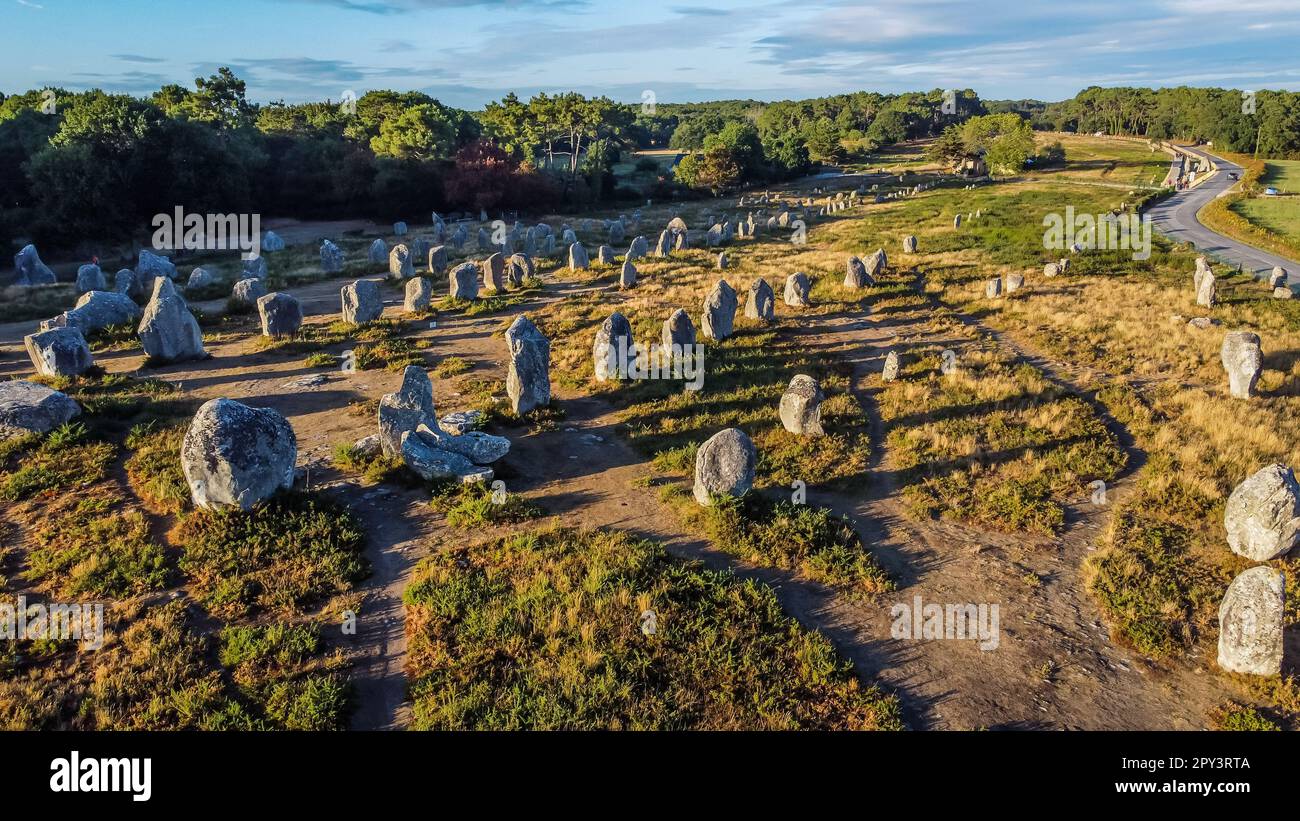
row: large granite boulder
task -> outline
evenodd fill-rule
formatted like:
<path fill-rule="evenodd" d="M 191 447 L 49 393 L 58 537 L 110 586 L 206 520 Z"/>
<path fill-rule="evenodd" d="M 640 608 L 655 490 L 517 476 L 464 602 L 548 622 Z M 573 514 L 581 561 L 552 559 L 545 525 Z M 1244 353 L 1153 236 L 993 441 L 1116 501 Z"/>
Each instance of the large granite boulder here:
<path fill-rule="evenodd" d="M 24 345 L 38 375 L 53 377 L 74 377 L 83 373 L 94 365 L 94 360 L 84 337 L 78 329 L 69 327 L 48 330 L 24 336 Z"/>
<path fill-rule="evenodd" d="M 162 362 L 173 362 L 207 357 L 207 353 L 203 345 L 201 329 L 184 299 L 177 290 L 171 279 L 164 277 L 155 277 L 151 299 L 144 309 L 138 329 L 138 336 L 147 355 L 152 359 Z"/>
<path fill-rule="evenodd" d="M 15 284 L 27 286 L 53 284 L 57 283 L 57 277 L 51 269 L 43 263 L 34 245 L 28 244 L 21 249 L 14 257 L 16 275 Z"/>
<path fill-rule="evenodd" d="M 409 280 L 405 287 L 403 309 L 406 313 L 423 313 L 429 311 L 432 303 L 433 293 L 433 284 L 427 277 L 418 276 Z"/>
<path fill-rule="evenodd" d="M 520 415 L 550 403 L 550 382 L 549 377 L 550 343 L 530 319 L 521 314 L 514 321 L 505 334 L 508 355 L 507 390 L 513 412 Z"/>
<path fill-rule="evenodd" d="M 1229 586 L 1219 608 L 1218 664 L 1224 671 L 1265 676 L 1277 676 L 1281 671 L 1285 599 L 1285 580 L 1283 574 L 1272 567 L 1261 565 L 1242 571 Z"/>
<path fill-rule="evenodd" d="M 902 242 L 903 252 L 907 254 L 915 254 L 918 246 L 917 239 L 914 235 L 905 236 Z"/>
<path fill-rule="evenodd" d="M 170 280 L 175 280 L 177 271 L 175 266 L 168 257 L 156 254 L 149 250 L 143 248 L 139 253 L 135 272 L 140 281 L 143 288 L 151 290 L 154 286 L 154 280 L 159 277 L 164 277 Z"/>
<path fill-rule="evenodd" d="M 473 430 L 451 436 L 437 426 L 431 427 L 421 423 L 416 432 L 426 443 L 443 450 L 463 456 L 475 465 L 489 465 L 504 457 L 510 451 L 510 442 L 507 438 Z"/>
<path fill-rule="evenodd" d="M 448 264 L 448 257 L 446 245 L 439 244 L 430 248 L 427 257 L 427 264 L 428 272 L 432 274 L 440 274 L 446 271 Z"/>
<path fill-rule="evenodd" d="M 774 293 L 771 287 L 762 277 L 750 285 L 744 310 L 744 316 L 749 319 L 758 320 L 764 322 L 771 322 L 775 320 L 774 307 L 775 300 Z"/>
<path fill-rule="evenodd" d="M 398 243 L 392 247 L 388 255 L 389 275 L 398 279 L 408 279 L 414 275 L 414 267 L 410 250 L 406 244 Z"/>
<path fill-rule="evenodd" d="M 423 368 L 411 364 L 404 370 L 402 384 L 398 391 L 382 396 L 378 408 L 378 422 L 380 442 L 384 453 L 391 456 L 401 453 L 401 442 L 403 433 L 415 431 L 422 423 L 435 428 L 438 423 L 434 402 L 431 380 Z"/>
<path fill-rule="evenodd" d="M 631 325 L 620 312 L 615 311 L 605 320 L 597 331 L 593 346 L 593 360 L 596 380 L 601 382 L 628 378 L 634 371 L 637 357 Z"/>
<path fill-rule="evenodd" d="M 379 319 L 383 311 L 383 303 L 378 283 L 372 280 L 357 280 L 341 288 L 342 320 L 347 323 L 359 325 Z"/>
<path fill-rule="evenodd" d="M 296 437 L 288 420 L 276 410 L 253 408 L 231 399 L 219 398 L 207 402 L 199 408 L 182 440 L 181 464 L 195 506 L 206 509 L 235 508 L 247 510 L 281 490 L 293 486 L 297 449 Z"/>
<path fill-rule="evenodd" d="M 637 278 L 637 270 L 631 259 L 625 259 L 620 269 L 619 282 L 620 289 L 629 289 L 635 286 Z"/>
<path fill-rule="evenodd" d="M 1221 349 L 1221 360 L 1229 378 L 1231 396 L 1246 400 L 1252 396 L 1262 368 L 1262 356 L 1259 336 L 1253 332 L 1239 331 L 1226 333 Z"/>
<path fill-rule="evenodd" d="M 1254 473 L 1234 489 L 1227 502 L 1224 521 L 1229 547 L 1235 553 L 1258 562 L 1270 561 L 1291 551 L 1300 539 L 1300 486 L 1290 468 L 1282 464 L 1272 464 Z"/>
<path fill-rule="evenodd" d="M 637 236 L 631 243 L 625 258 L 628 261 L 637 261 L 646 257 L 649 251 L 648 240 L 643 236 Z"/>
<path fill-rule="evenodd" d="M 381 238 L 376 238 L 369 247 L 368 252 L 368 261 L 372 263 L 383 263 L 387 262 L 389 255 L 389 250 L 386 242 Z"/>
<path fill-rule="evenodd" d="M 589 258 L 584 246 L 580 243 L 575 242 L 569 246 L 568 255 L 568 266 L 570 271 L 585 270 L 589 268 Z"/>
<path fill-rule="evenodd" d="M 65 394 L 37 383 L 23 380 L 0 381 L 0 440 L 32 433 L 43 434 L 66 423 L 81 413 L 81 409 L 73 399 Z"/>
<path fill-rule="evenodd" d="M 699 447 L 696 458 L 693 494 L 697 502 L 703 506 L 711 506 L 714 496 L 737 497 L 745 495 L 752 488 L 757 462 L 757 452 L 750 438 L 738 429 L 730 428 L 717 433 Z"/>
<path fill-rule="evenodd" d="M 847 261 L 844 287 L 852 289 L 861 289 L 874 284 L 863 261 L 856 256 L 850 256 Z"/>
<path fill-rule="evenodd" d="M 704 302 L 701 327 L 705 337 L 717 341 L 725 340 L 732 335 L 735 312 L 737 307 L 737 294 L 725 280 L 719 280 L 707 296 Z"/>
<path fill-rule="evenodd" d="M 263 234 L 261 244 L 261 250 L 265 252 L 276 252 L 284 250 L 285 246 L 284 240 L 274 231 L 268 230 Z"/>
<path fill-rule="evenodd" d="M 783 297 L 785 303 L 792 307 L 807 307 L 811 305 L 810 297 L 811 283 L 808 277 L 803 272 L 797 272 L 788 276 L 785 282 Z"/>
<path fill-rule="evenodd" d="M 250 309 L 255 308 L 259 299 L 269 293 L 262 279 L 254 278 L 237 280 L 232 289 L 230 300 L 234 306 Z"/>
<path fill-rule="evenodd" d="M 103 291 L 107 289 L 106 279 L 100 267 L 96 264 L 84 264 L 79 267 L 77 275 L 76 285 L 77 293 L 82 294 L 92 291 Z"/>
<path fill-rule="evenodd" d="M 825 397 L 817 380 L 805 374 L 797 374 L 792 379 L 781 398 L 779 406 L 779 415 L 784 428 L 789 432 L 799 435 L 820 435 L 824 433 L 820 418 L 820 405 Z"/>
<path fill-rule="evenodd" d="M 66 312 L 64 325 L 77 328 L 85 335 L 102 328 L 134 322 L 140 315 L 141 309 L 134 301 L 124 294 L 105 291 L 90 291 L 79 298 L 74 308 Z"/>
<path fill-rule="evenodd" d="M 261 323 L 263 336 L 274 338 L 292 336 L 298 333 L 303 322 L 303 313 L 299 301 L 290 294 L 282 292 L 275 292 L 258 297 L 256 303 Z"/>
<path fill-rule="evenodd" d="M 506 290 L 505 267 L 505 256 L 500 252 L 494 252 L 484 259 L 482 263 L 482 274 L 484 287 L 498 293 Z"/>
<path fill-rule="evenodd" d="M 449 276 L 451 298 L 455 300 L 476 300 L 478 293 L 478 268 L 473 262 L 464 262 L 453 269 Z"/>
<path fill-rule="evenodd" d="M 187 292 L 193 292 L 211 286 L 215 280 L 211 273 L 207 269 L 200 267 L 195 267 L 191 272 L 186 282 L 185 288 Z"/>
<path fill-rule="evenodd" d="M 688 347 L 696 344 L 696 330 L 687 312 L 682 309 L 676 309 L 663 324 L 661 342 L 664 351 L 671 351 L 675 348 L 679 354 Z"/>
<path fill-rule="evenodd" d="M 323 273 L 341 273 L 344 267 L 345 257 L 343 250 L 329 239 L 324 239 L 320 247 L 320 265 Z"/>
<path fill-rule="evenodd" d="M 464 483 L 485 482 L 492 478 L 493 472 L 490 468 L 480 467 L 464 456 L 438 447 L 418 431 L 406 431 L 401 436 L 399 453 L 408 467 L 426 481 L 455 478 Z"/>

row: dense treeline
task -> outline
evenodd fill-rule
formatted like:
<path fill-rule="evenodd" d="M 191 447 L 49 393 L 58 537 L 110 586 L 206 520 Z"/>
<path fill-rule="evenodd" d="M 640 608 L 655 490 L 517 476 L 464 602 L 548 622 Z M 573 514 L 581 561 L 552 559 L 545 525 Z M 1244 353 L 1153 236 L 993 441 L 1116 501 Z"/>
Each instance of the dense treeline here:
<path fill-rule="evenodd" d="M 1290 159 L 1300 158 L 1300 93 L 1262 90 L 1255 92 L 1252 98 L 1245 98 L 1240 90 L 1180 87 L 1162 89 L 1089 87 L 1070 100 L 1044 105 L 1031 116 L 1036 128 L 1087 133 L 1102 132 L 1109 134 L 1146 136 L 1155 139 L 1175 139 L 1213 142 L 1216 148 L 1243 153 L 1256 153 L 1265 158 Z"/>

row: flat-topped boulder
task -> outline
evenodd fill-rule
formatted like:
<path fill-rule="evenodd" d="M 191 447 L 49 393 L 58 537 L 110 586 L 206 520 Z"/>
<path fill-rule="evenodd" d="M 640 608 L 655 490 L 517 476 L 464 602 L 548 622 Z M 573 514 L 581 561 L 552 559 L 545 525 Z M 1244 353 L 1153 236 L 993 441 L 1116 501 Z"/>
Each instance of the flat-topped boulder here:
<path fill-rule="evenodd" d="M 152 288 L 154 280 L 159 277 L 164 277 L 170 280 L 174 280 L 176 276 L 176 270 L 175 266 L 168 257 L 156 254 L 149 250 L 143 248 L 139 253 L 135 272 L 145 288 Z"/>
<path fill-rule="evenodd" d="M 256 302 L 262 329 L 263 337 L 278 338 L 292 336 L 298 333 L 303 322 L 303 314 L 300 302 L 290 294 L 282 292 L 273 292 L 259 297 Z"/>
<path fill-rule="evenodd" d="M 494 475 L 490 468 L 478 466 L 464 456 L 438 447 L 415 430 L 402 433 L 399 453 L 407 467 L 426 481 L 445 479 L 456 479 L 464 483 L 488 482 Z"/>
<path fill-rule="evenodd" d="M 85 334 L 107 327 L 135 322 L 141 314 L 141 309 L 134 301 L 124 294 L 106 291 L 90 291 L 79 298 L 74 308 L 65 313 L 65 326 L 75 327 Z"/>
<path fill-rule="evenodd" d="M 779 415 L 784 429 L 799 436 L 818 436 L 824 433 L 820 417 L 820 406 L 825 397 L 817 380 L 807 374 L 797 374 L 792 379 L 781 398 L 779 406 Z"/>
<path fill-rule="evenodd" d="M 82 412 L 75 400 L 61 392 L 35 382 L 23 380 L 0 381 L 0 440 L 28 434 L 44 434 L 70 421 Z"/>
<path fill-rule="evenodd" d="M 247 510 L 283 489 L 289 489 L 293 485 L 297 453 L 296 438 L 292 427 L 284 416 L 274 409 L 252 407 L 227 398 L 209 400 L 198 410 L 182 440 L 181 453 L 182 469 L 195 506 L 208 509 L 235 508 Z"/>
<path fill-rule="evenodd" d="M 37 374 L 49 377 L 77 377 L 94 366 L 94 361 L 85 339 L 80 330 L 72 327 L 62 327 L 24 336 L 24 345 Z"/>

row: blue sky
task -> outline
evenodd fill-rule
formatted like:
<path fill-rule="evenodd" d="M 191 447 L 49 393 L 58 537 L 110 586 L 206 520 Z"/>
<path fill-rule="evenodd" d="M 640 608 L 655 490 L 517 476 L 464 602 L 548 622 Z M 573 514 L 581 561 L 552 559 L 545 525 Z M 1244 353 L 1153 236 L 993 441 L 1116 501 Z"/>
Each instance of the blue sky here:
<path fill-rule="evenodd" d="M 984 98 L 1062 99 L 1089 85 L 1196 86 L 1300 89 L 1300 0 L 1081 0 L 1013 3 L 940 0 L 896 0 L 892 2 L 668 0 L 655 4 L 614 0 L 460 0 L 228 0 L 200 3 L 135 0 L 0 0 L 0 91 L 11 92 L 49 85 L 147 94 L 166 81 L 192 86 L 193 78 L 229 64 L 246 82 L 253 101 L 331 99 L 376 88 L 421 89 L 452 105 L 475 108 L 512 90 L 520 94 L 571 89 L 637 103 L 649 89 L 661 103 L 737 98 L 792 99 L 859 90 L 887 92 L 972 87 Z"/>

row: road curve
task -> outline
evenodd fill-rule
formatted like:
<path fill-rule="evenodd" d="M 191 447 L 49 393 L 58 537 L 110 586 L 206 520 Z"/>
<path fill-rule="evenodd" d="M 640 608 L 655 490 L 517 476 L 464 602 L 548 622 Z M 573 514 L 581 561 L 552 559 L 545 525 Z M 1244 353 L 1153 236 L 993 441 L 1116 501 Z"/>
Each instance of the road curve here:
<path fill-rule="evenodd" d="M 1145 211 L 1151 218 L 1155 229 L 1175 241 L 1192 243 L 1200 251 L 1233 266 L 1240 265 L 1243 270 L 1266 276 L 1274 266 L 1281 266 L 1293 275 L 1300 274 L 1300 261 L 1292 260 L 1255 248 L 1236 239 L 1215 232 L 1198 222 L 1197 211 L 1237 182 L 1228 178 L 1229 173 L 1241 174 L 1243 168 L 1225 159 L 1191 147 L 1183 149 L 1190 153 L 1211 158 L 1220 169 L 1219 173 L 1194 188 L 1179 192 Z"/>

